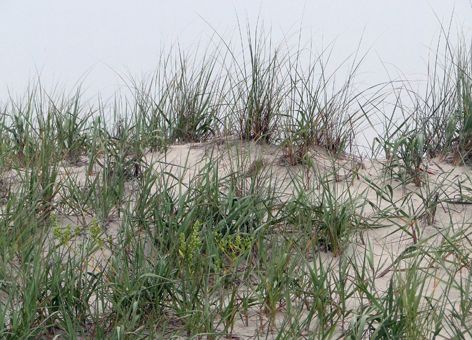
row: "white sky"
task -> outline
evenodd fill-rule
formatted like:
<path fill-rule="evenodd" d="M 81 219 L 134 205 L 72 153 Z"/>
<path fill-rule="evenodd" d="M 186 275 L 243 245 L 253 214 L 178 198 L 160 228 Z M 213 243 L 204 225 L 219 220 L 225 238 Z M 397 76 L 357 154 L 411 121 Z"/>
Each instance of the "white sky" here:
<path fill-rule="evenodd" d="M 440 22 L 447 24 L 454 10 L 453 33 L 462 31 L 470 38 L 472 23 L 472 6 L 470 0 L 290 0 L 165 0 L 79 0 L 0 0 L 0 99 L 6 95 L 7 89 L 20 94 L 38 73 L 46 86 L 53 84 L 69 88 L 86 73 L 85 84 L 89 91 L 110 95 L 121 84 L 116 73 L 129 73 L 138 77 L 155 69 L 160 51 L 164 48 L 178 43 L 185 48 L 208 43 L 214 28 L 226 38 L 237 38 L 236 26 L 237 16 L 244 23 L 254 24 L 258 17 L 266 29 L 271 29 L 276 42 L 286 36 L 296 41 L 296 33 L 301 26 L 305 41 L 312 39 L 315 47 L 335 41 L 335 50 L 341 59 L 353 52 L 363 35 L 363 51 L 370 50 L 368 58 L 363 66 L 363 80 L 367 82 L 388 81 L 381 62 L 401 70 L 408 78 L 418 78 L 425 73 L 428 54 L 440 32 Z"/>

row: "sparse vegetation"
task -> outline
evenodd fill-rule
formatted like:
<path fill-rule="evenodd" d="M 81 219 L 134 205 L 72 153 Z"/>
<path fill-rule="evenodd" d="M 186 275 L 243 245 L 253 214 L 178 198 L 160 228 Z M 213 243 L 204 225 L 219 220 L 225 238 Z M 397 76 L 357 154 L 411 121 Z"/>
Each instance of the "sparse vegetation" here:
<path fill-rule="evenodd" d="M 388 94 L 396 98 L 391 116 L 383 112 L 377 102 L 386 99 L 375 87 L 359 90 L 353 79 L 361 64 L 354 57 L 346 79 L 335 83 L 336 72 L 328 76 L 323 55 L 303 63 L 302 50 L 290 53 L 261 34 L 250 34 L 242 40 L 243 51 L 235 51 L 230 43 L 193 59 L 182 52 L 162 57 L 159 71 L 147 82 L 130 81 L 131 99 L 118 96 L 112 104 L 84 102 L 79 90 L 71 96 L 47 93 L 38 83 L 21 99 L 10 99 L 0 112 L 0 337 L 5 338 L 215 338 L 251 336 L 263 338 L 373 338 L 388 339 L 471 338 L 470 211 L 472 179 L 468 166 L 472 147 L 470 130 L 472 69 L 470 50 L 461 45 L 457 53 L 449 53 L 443 75 L 436 60 L 425 97 L 413 92 L 406 82 Z M 374 140 L 375 157 L 360 160 L 353 153 L 358 124 L 370 121 L 373 110 L 381 111 L 385 128 Z"/>

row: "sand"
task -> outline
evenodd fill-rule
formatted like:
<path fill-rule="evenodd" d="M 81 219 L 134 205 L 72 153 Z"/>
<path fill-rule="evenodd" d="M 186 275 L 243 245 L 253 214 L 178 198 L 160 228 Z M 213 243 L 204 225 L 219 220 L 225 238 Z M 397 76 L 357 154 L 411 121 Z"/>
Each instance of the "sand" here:
<path fill-rule="evenodd" d="M 293 195 L 295 189 L 291 184 L 291 177 L 300 176 L 308 188 L 315 186 L 315 172 L 331 174 L 333 183 L 343 189 L 350 188 L 352 195 L 361 200 L 368 200 L 379 203 L 379 207 L 392 208 L 392 204 L 379 201 L 376 192 L 368 182 L 371 181 L 382 187 L 392 186 L 392 197 L 398 207 L 419 212 L 422 208 L 422 201 L 420 197 L 428 191 L 438 191 L 442 199 L 451 202 L 442 204 L 438 207 L 433 224 L 423 220 L 412 220 L 398 218 L 396 226 L 379 217 L 377 210 L 366 205 L 360 213 L 367 219 L 374 220 L 381 228 L 367 228 L 357 233 L 350 242 L 343 256 L 364 256 L 366 247 L 372 250 L 374 267 L 379 268 L 379 273 L 372 283 L 379 292 L 385 291 L 392 276 L 403 265 L 395 266 L 395 259 L 418 240 L 427 239 L 432 245 L 441 243 L 440 231 L 456 224 L 458 228 L 472 221 L 472 205 L 453 203 L 459 196 L 457 183 L 468 180 L 468 176 L 472 176 L 472 170 L 465 166 L 456 166 L 437 159 L 430 160 L 427 165 L 428 186 L 418 188 L 412 184 L 402 185 L 383 171 L 384 160 L 372 160 L 349 157 L 334 160 L 322 150 L 312 150 L 310 156 L 312 160 L 311 168 L 302 165 L 292 166 L 283 161 L 283 147 L 265 145 L 249 142 L 242 142 L 236 139 L 228 139 L 202 143 L 195 143 L 170 146 L 166 152 L 147 152 L 144 159 L 147 165 L 157 172 L 167 171 L 180 178 L 185 188 L 209 161 L 218 162 L 221 177 L 237 170 L 250 176 L 256 172 L 272 177 L 272 184 L 276 183 L 281 193 L 281 204 Z M 236 316 L 232 334 L 234 339 L 271 338 L 276 336 L 277 325 L 284 323 L 284 309 L 282 305 L 276 316 L 276 324 L 269 327 L 268 318 L 259 307 L 249 309 L 247 314 Z M 83 187 L 87 184 L 87 177 L 100 171 L 99 167 L 94 168 L 90 174 L 87 163 L 80 166 L 63 164 L 60 169 L 59 181 L 72 178 Z M 65 210 L 57 213 L 58 223 L 64 227 L 68 224 L 85 226 L 90 223 L 92 217 L 87 215 L 78 216 L 69 211 Z M 443 293 L 444 282 L 440 280 L 445 274 L 445 268 L 436 268 L 435 277 L 425 289 L 425 295 L 440 297 Z M 86 270 L 99 272 L 112 255 L 105 247 L 97 252 Z M 117 214 L 107 222 L 105 231 L 108 238 L 115 240 L 119 230 L 120 218 Z M 14 191 L 21 173 L 10 171 L 2 180 L 3 187 L 10 186 Z M 406 230 L 414 224 L 417 228 L 416 241 L 406 232 L 398 231 L 398 225 L 405 226 Z M 327 251 L 323 256 L 327 263 L 336 264 L 340 259 Z M 349 323 L 347 319 L 345 324 L 338 326 L 333 336 L 341 336 Z M 453 289 L 447 292 L 452 303 L 459 300 L 458 292 Z M 308 310 L 302 306 L 298 310 L 301 319 L 307 316 Z M 353 297 L 348 302 L 353 308 L 362 302 Z M 402 200 L 409 194 L 413 194 L 407 208 Z M 131 179 L 127 186 L 128 193 L 132 192 L 135 185 Z M 464 268 L 456 275 L 464 275 L 468 268 Z M 315 328 L 316 324 L 312 323 L 307 330 Z M 76 242 L 80 244 L 80 237 Z"/>

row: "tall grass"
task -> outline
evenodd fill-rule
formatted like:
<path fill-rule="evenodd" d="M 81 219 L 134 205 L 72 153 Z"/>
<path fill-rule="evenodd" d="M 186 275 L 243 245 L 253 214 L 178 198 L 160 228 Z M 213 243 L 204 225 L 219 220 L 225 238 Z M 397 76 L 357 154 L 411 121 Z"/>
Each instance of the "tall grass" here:
<path fill-rule="evenodd" d="M 382 173 L 375 173 L 378 159 L 368 160 L 373 166 L 364 170 L 352 156 L 358 126 L 382 97 L 377 90 L 358 90 L 354 80 L 360 64 L 355 55 L 348 65 L 346 78 L 337 83 L 337 71 L 328 74 L 329 52 L 316 57 L 311 53 L 305 66 L 302 48 L 294 52 L 272 42 L 258 30 L 240 35 L 241 52 L 228 42 L 204 52 L 200 59 L 179 51 L 162 56 L 157 72 L 145 82 L 128 81 L 131 97 L 118 96 L 109 103 L 90 104 L 78 91 L 69 96 L 45 91 L 40 85 L 31 88 L 23 99 L 10 99 L 0 112 L 0 329 L 1 338 L 207 338 L 238 337 L 247 332 L 259 338 L 470 338 L 470 217 L 466 214 L 472 186 L 470 174 L 437 168 L 429 159 L 441 154 L 465 163 L 470 159 L 470 49 L 463 48 L 451 55 L 443 74 L 436 63 L 425 97 L 413 92 L 406 81 L 396 93 L 392 118 L 385 121 L 386 131 L 376 138 L 388 160 L 382 161 Z M 406 122 L 396 122 L 395 112 L 403 112 Z M 404 90 L 415 105 L 405 105 Z"/>
<path fill-rule="evenodd" d="M 461 39 L 454 47 L 449 32 L 444 32 L 437 46 L 432 59 L 428 66 L 428 77 L 424 91 L 420 93 L 415 90 L 410 83 L 405 82 L 405 86 L 396 92 L 391 116 L 384 117 L 386 124 L 386 136 L 377 140 L 382 147 L 386 157 L 394 163 L 393 167 L 402 168 L 416 185 L 421 185 L 420 175 L 429 158 L 440 157 L 455 164 L 463 164 L 468 162 L 470 151 L 469 139 L 470 131 L 470 121 L 471 55 L 470 44 Z"/>

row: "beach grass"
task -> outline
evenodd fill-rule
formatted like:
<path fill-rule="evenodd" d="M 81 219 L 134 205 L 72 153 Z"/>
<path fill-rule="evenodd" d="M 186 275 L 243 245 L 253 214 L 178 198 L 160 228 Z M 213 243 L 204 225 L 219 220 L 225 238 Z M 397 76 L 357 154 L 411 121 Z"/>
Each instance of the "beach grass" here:
<path fill-rule="evenodd" d="M 147 80 L 128 79 L 129 97 L 118 96 L 110 103 L 92 104 L 77 90 L 72 95 L 49 93 L 37 82 L 21 98 L 7 98 L 0 115 L 0 332 L 1 338 L 111 338 L 115 339 L 154 338 L 306 338 L 393 339 L 470 338 L 471 287 L 470 250 L 472 174 L 469 167 L 472 151 L 472 53 L 466 42 L 455 48 L 448 43 L 446 57 L 433 59 L 426 93 L 415 93 L 407 81 L 374 85 L 361 90 L 354 79 L 363 62 L 357 53 L 329 73 L 329 50 L 319 54 L 299 48 L 294 51 L 275 44 L 264 33 L 247 31 L 236 45 L 225 42 L 196 57 L 179 50 L 161 56 L 158 70 Z M 371 156 L 356 153 L 360 125 L 373 122 L 375 113 L 381 116 L 384 128 L 374 137 Z M 381 103 L 387 97 L 395 101 L 386 114 Z M 347 76 L 340 77 L 342 67 L 347 67 Z"/>

